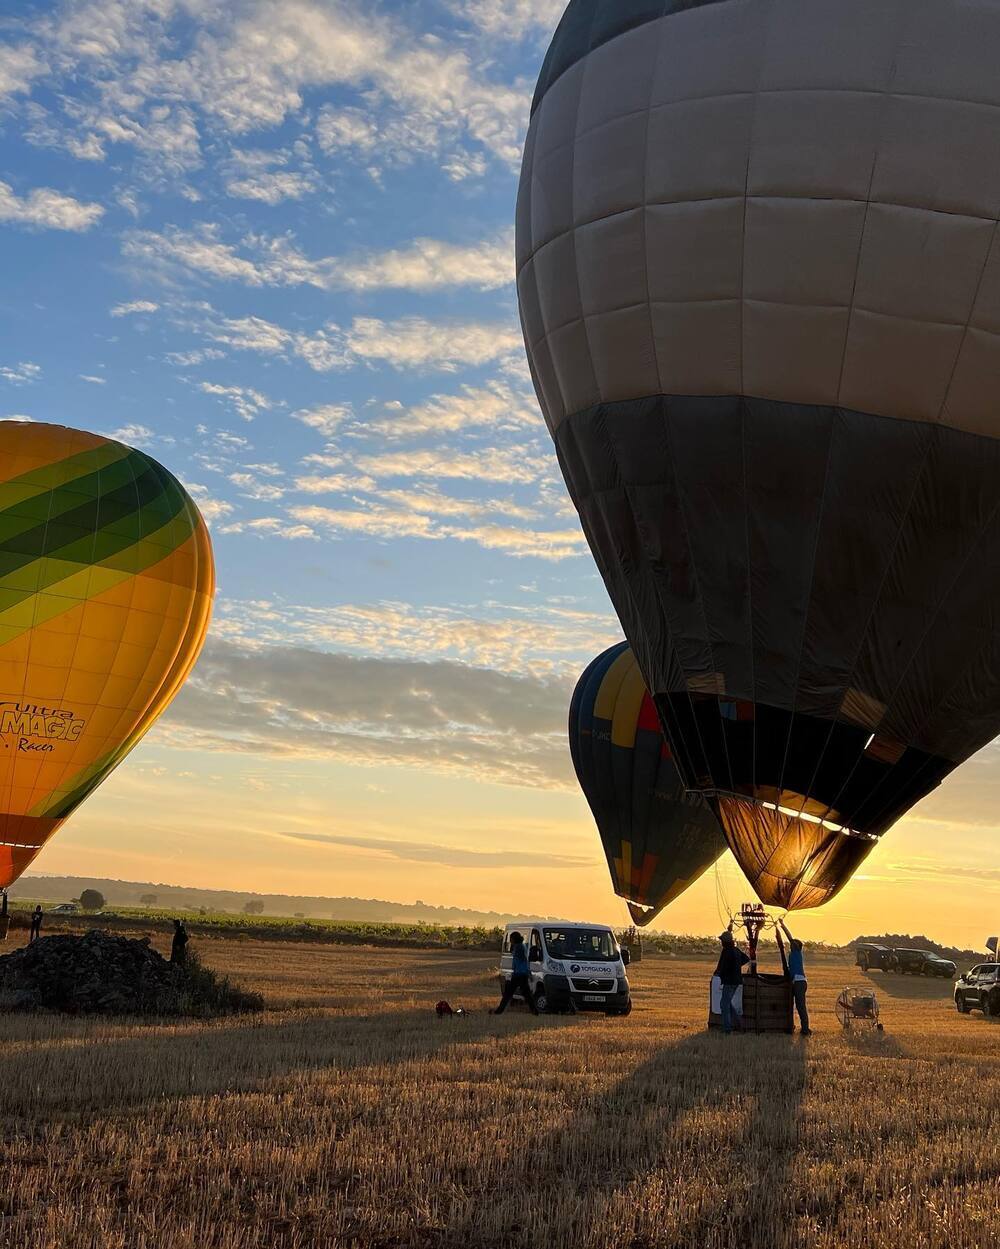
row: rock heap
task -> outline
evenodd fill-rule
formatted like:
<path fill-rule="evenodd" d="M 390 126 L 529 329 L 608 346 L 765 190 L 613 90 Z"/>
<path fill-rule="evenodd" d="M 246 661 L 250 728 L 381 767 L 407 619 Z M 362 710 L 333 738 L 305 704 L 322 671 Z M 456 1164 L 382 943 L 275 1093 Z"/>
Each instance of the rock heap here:
<path fill-rule="evenodd" d="M 136 940 L 92 930 L 81 936 L 65 934 L 46 937 L 0 958 L 0 1009 L 45 1009 L 74 1013 L 174 1013 L 182 987 L 183 973 L 150 947 L 149 939 Z"/>

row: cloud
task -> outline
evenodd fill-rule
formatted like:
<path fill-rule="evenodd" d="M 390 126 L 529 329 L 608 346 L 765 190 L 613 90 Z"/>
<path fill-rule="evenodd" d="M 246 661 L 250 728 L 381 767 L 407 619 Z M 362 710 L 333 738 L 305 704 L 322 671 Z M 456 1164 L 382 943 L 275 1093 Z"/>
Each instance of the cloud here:
<path fill-rule="evenodd" d="M 124 426 L 112 432 L 109 436 L 114 439 L 131 446 L 147 446 L 158 440 L 153 430 L 147 426 L 135 423 Z"/>
<path fill-rule="evenodd" d="M 421 317 L 408 317 L 390 322 L 369 318 L 355 318 L 346 337 L 347 348 L 356 359 L 371 362 L 383 362 L 397 369 L 434 367 L 446 371 L 455 371 L 460 366 L 481 366 L 523 349 L 520 330 L 506 323 L 464 322 L 433 322 Z"/>
<path fill-rule="evenodd" d="M 289 508 L 289 514 L 303 523 L 338 537 L 362 535 L 379 539 L 416 538 L 435 541 L 451 539 L 467 542 L 517 558 L 537 558 L 554 562 L 583 554 L 586 549 L 585 540 L 579 530 L 543 531 L 493 524 L 475 526 L 442 522 L 438 518 L 439 513 L 425 507 L 398 505 L 380 500 L 361 499 L 352 507 L 327 507 L 316 505 L 299 505 Z M 473 508 L 489 511 L 491 507 L 473 504 Z M 496 505 L 496 510 L 502 511 L 502 505 Z"/>
<path fill-rule="evenodd" d="M 407 290 L 422 292 L 451 287 L 470 287 L 480 290 L 496 290 L 513 282 L 513 232 L 506 231 L 497 238 L 472 245 L 461 245 L 425 238 L 414 240 L 408 247 L 330 263 L 335 266 L 327 285 L 359 292 L 388 289 Z"/>
<path fill-rule="evenodd" d="M 462 433 L 475 428 L 488 427 L 498 430 L 515 430 L 527 426 L 541 427 L 541 420 L 535 398 L 514 390 L 504 382 L 498 380 L 481 387 L 464 385 L 457 394 L 435 394 L 425 402 L 410 408 L 403 408 L 371 423 L 369 428 L 390 438 L 416 437 L 428 434 Z"/>
<path fill-rule="evenodd" d="M 304 174 L 293 171 L 269 171 L 237 178 L 231 178 L 226 183 L 226 191 L 232 197 L 258 201 L 273 206 L 285 200 L 298 200 L 316 189 L 314 181 Z"/>
<path fill-rule="evenodd" d="M 137 300 L 115 305 L 110 312 L 111 317 L 121 317 L 139 314 L 148 314 L 156 312 L 160 304 L 147 300 Z"/>
<path fill-rule="evenodd" d="M 285 492 L 283 487 L 268 480 L 262 480 L 259 474 L 243 470 L 229 473 L 229 481 L 238 487 L 243 496 L 260 501 L 276 501 L 284 496 Z"/>
<path fill-rule="evenodd" d="M 492 851 L 479 851 L 460 847 L 418 842 L 400 841 L 346 834 L 294 832 L 280 832 L 273 835 L 283 840 L 305 844 L 347 847 L 364 850 L 403 862 L 428 863 L 458 868 L 489 869 L 512 866 L 510 850 L 506 847 Z M 592 859 L 549 852 L 541 853 L 519 850 L 513 866 L 525 869 L 546 869 L 591 865 Z"/>
<path fill-rule="evenodd" d="M 516 40 L 531 34 L 549 34 L 554 31 L 566 6 L 565 0 L 453 0 L 450 6 L 457 15 L 475 26 L 485 34 Z"/>
<path fill-rule="evenodd" d="M 263 537 L 275 537 L 287 540 L 318 539 L 318 534 L 310 526 L 303 524 L 289 524 L 287 520 L 277 517 L 262 517 L 243 521 L 239 521 L 227 524 L 219 531 L 225 534 L 235 534 L 248 533 Z"/>
<path fill-rule="evenodd" d="M 167 717 L 165 737 L 179 745 L 262 755 L 323 758 L 375 767 L 405 766 L 473 776 L 481 780 L 527 787 L 564 788 L 573 784 L 565 737 L 565 716 L 572 685 L 566 680 L 516 676 L 445 661 L 423 662 L 362 658 L 295 647 L 252 647 L 213 639 Z"/>
<path fill-rule="evenodd" d="M 292 413 L 294 418 L 329 439 L 336 434 L 344 422 L 352 418 L 353 412 L 350 405 L 337 405 L 329 404 L 307 409 L 301 409 Z"/>
<path fill-rule="evenodd" d="M 205 486 L 197 483 L 187 483 L 186 488 L 188 492 L 197 505 L 206 522 L 211 526 L 217 521 L 224 519 L 233 513 L 234 507 L 232 503 L 218 498 Z"/>
<path fill-rule="evenodd" d="M 347 328 L 330 322 L 316 331 L 293 330 L 256 316 L 229 319 L 203 303 L 188 310 L 182 326 L 234 351 L 250 351 L 266 356 L 301 359 L 316 372 L 345 371 L 364 365 L 375 366 L 382 363 L 396 369 L 456 372 L 462 367 L 478 367 L 498 361 L 502 368 L 513 355 L 524 353 L 520 331 L 511 322 L 461 321 L 432 321 L 419 317 L 406 317 L 391 321 L 356 316 Z M 195 353 L 175 353 L 175 362 L 190 363 Z M 518 410 L 525 413 L 523 399 Z M 495 395 L 488 405 L 495 406 Z"/>
<path fill-rule="evenodd" d="M 217 383 L 201 382 L 197 388 L 204 393 L 215 396 L 228 404 L 244 421 L 253 421 L 259 412 L 269 410 L 274 407 L 273 402 L 258 391 L 249 387 L 225 386 Z"/>
<path fill-rule="evenodd" d="M 522 676 L 559 677 L 574 681 L 593 657 L 621 639 L 620 628 L 610 609 L 601 615 L 568 602 L 550 601 L 531 606 L 487 602 L 474 607 L 419 604 L 395 601 L 315 606 L 297 603 L 219 599 L 213 629 L 216 636 L 238 643 L 296 644 L 308 649 L 345 651 L 372 658 L 445 659 Z"/>
<path fill-rule="evenodd" d="M 101 385 L 105 385 L 107 381 L 106 378 L 94 375 L 79 374 L 80 379 L 91 384 Z"/>
<path fill-rule="evenodd" d="M 23 197 L 18 196 L 7 182 L 0 181 L 0 223 L 6 222 L 36 228 L 80 232 L 88 230 L 99 221 L 104 214 L 104 209 L 100 204 L 83 202 L 48 188 L 35 188 Z"/>
<path fill-rule="evenodd" d="M 40 365 L 30 362 L 21 362 L 12 366 L 0 366 L 0 379 L 16 385 L 27 384 L 38 380 L 42 372 Z"/>
<path fill-rule="evenodd" d="M 372 492 L 377 488 L 377 484 L 373 478 L 340 473 L 302 476 L 295 480 L 295 488 L 300 492 L 312 495 L 339 493 Z"/>
<path fill-rule="evenodd" d="M 510 526 L 493 524 L 463 529 L 457 528 L 451 530 L 450 536 L 461 541 L 472 542 L 485 549 L 497 551 L 518 558 L 532 557 L 555 562 L 585 554 L 587 547 L 584 536 L 579 529 L 552 531 L 529 530 Z"/>
<path fill-rule="evenodd" d="M 228 5 L 201 0 L 74 0 L 23 24 L 24 42 L 0 50 L 0 95 L 24 94 L 35 81 L 45 80 L 53 101 L 46 109 L 36 105 L 28 131 L 29 141 L 62 148 L 81 159 L 102 160 L 111 146 L 132 147 L 148 183 L 177 179 L 216 151 L 220 140 L 278 129 L 293 117 L 308 134 L 312 126 L 321 153 L 359 161 L 372 175 L 419 160 L 435 160 L 450 178 L 480 176 L 492 161 L 517 168 L 531 91 L 529 80 L 496 81 L 497 36 L 510 40 L 535 27 L 528 0 L 516 0 L 510 22 L 502 23 L 492 0 L 475 0 L 468 17 L 480 38 L 450 34 L 437 22 L 433 35 L 412 20 L 420 6 L 396 7 L 389 13 L 348 0 L 233 0 Z M 259 198 L 301 190 L 301 185 L 249 175 L 236 193 L 249 192 Z"/>
<path fill-rule="evenodd" d="M 357 456 L 355 464 L 364 472 L 380 478 L 403 477 L 429 478 L 527 484 L 535 482 L 551 469 L 550 456 L 532 455 L 521 449 L 491 448 L 483 451 L 469 452 L 455 452 L 445 449 L 389 452 Z"/>
<path fill-rule="evenodd" d="M 0 99 L 29 91 L 34 80 L 44 72 L 45 66 L 37 51 L 30 44 L 0 45 Z"/>
<path fill-rule="evenodd" d="M 365 292 L 380 290 L 408 290 L 417 292 L 466 287 L 482 291 L 497 290 L 514 282 L 512 232 L 468 245 L 421 237 L 404 247 L 384 251 L 313 259 L 304 255 L 288 236 L 245 235 L 238 243 L 223 242 L 218 224 L 204 223 L 188 231 L 171 225 L 162 231 L 133 231 L 124 236 L 123 255 L 168 276 L 179 269 L 196 278 L 236 282 L 252 287 L 294 287 L 306 285 L 320 289 Z M 238 185 L 243 196 L 275 204 L 284 198 L 297 198 L 312 186 L 281 182 L 281 178 L 298 179 L 301 175 L 264 172 L 226 184 L 231 194 Z"/>

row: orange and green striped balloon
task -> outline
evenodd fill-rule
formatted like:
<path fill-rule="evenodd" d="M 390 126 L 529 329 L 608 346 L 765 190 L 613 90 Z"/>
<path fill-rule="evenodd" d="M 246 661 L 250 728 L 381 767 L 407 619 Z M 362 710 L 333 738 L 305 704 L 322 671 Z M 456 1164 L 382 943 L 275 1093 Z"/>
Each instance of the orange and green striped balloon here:
<path fill-rule="evenodd" d="M 0 888 L 17 879 L 64 820 L 128 754 L 177 693 L 200 653 L 209 621 L 214 587 L 214 567 L 208 532 L 199 511 L 176 479 L 146 454 L 105 437 L 54 425 L 0 421 Z"/>

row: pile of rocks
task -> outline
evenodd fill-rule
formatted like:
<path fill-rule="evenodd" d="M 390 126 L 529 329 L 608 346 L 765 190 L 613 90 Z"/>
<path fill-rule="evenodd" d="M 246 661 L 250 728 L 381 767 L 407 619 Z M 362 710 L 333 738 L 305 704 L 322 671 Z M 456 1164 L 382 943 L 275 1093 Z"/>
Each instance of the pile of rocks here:
<path fill-rule="evenodd" d="M 0 1010 L 50 1010 L 74 1013 L 134 1014 L 139 1013 L 175 1013 L 185 989 L 183 969 L 174 967 L 149 945 L 149 939 L 136 940 L 92 930 L 81 936 L 67 934 L 45 937 L 0 958 Z"/>

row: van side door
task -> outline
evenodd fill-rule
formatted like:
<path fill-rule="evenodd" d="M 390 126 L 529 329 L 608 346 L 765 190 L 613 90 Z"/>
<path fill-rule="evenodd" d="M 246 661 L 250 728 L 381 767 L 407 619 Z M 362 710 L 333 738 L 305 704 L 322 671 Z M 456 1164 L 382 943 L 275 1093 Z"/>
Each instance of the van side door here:
<path fill-rule="evenodd" d="M 533 984 L 540 983 L 543 978 L 545 951 L 540 931 L 534 928 L 531 933 L 529 948 L 529 973 Z"/>
<path fill-rule="evenodd" d="M 509 932 L 505 932 L 502 944 L 499 975 L 502 982 L 508 981 L 512 975 L 513 967 L 513 962 Z"/>

